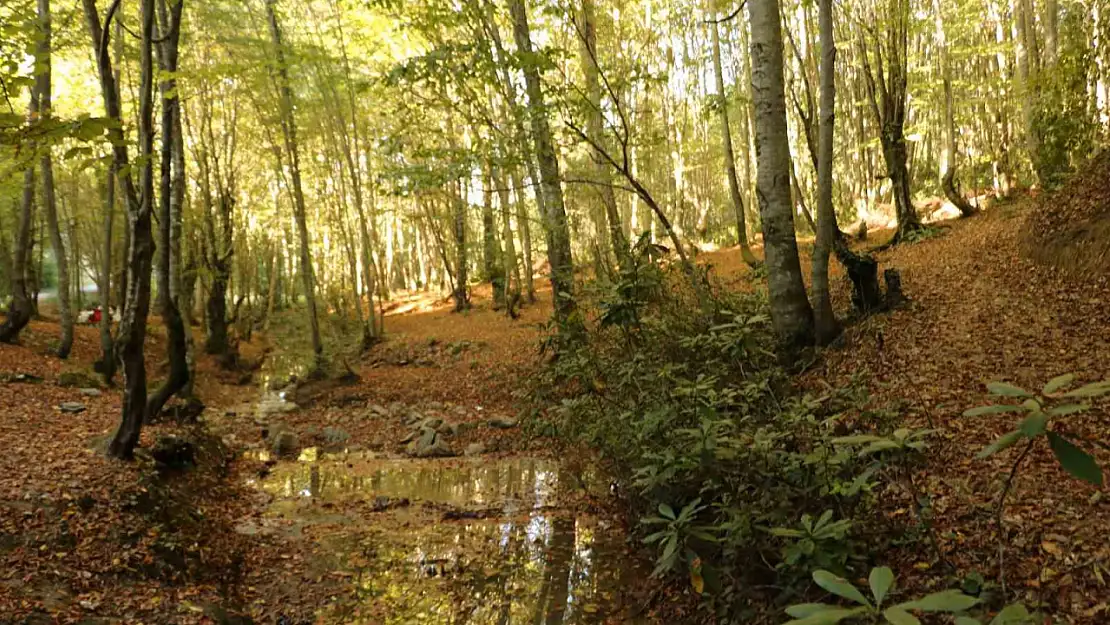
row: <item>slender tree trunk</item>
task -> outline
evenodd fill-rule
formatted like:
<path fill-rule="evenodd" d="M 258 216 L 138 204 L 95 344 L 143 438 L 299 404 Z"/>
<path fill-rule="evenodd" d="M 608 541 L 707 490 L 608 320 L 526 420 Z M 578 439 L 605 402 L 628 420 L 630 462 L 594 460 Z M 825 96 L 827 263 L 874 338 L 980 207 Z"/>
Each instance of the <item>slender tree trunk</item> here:
<path fill-rule="evenodd" d="M 301 180 L 300 159 L 292 91 L 289 79 L 281 33 L 275 10 L 276 0 L 266 0 L 266 7 L 272 42 L 275 48 L 283 137 L 290 161 L 290 168 L 294 194 L 294 215 L 299 238 L 301 273 L 310 320 L 312 345 L 315 358 L 315 373 L 320 374 L 323 370 L 323 348 L 320 333 L 315 293 L 315 279 L 309 243 L 305 203 Z"/>
<path fill-rule="evenodd" d="M 711 23 L 712 53 L 715 83 L 719 99 L 717 108 L 730 195 L 737 225 L 737 239 L 744 262 L 750 266 L 757 266 L 759 262 L 752 252 L 748 240 L 745 212 L 735 160 L 728 111 L 728 99 L 726 95 L 723 74 L 719 28 L 717 21 Z M 714 10 L 714 17 L 719 13 Z"/>
<path fill-rule="evenodd" d="M 28 324 L 34 312 L 33 306 L 28 291 L 27 278 L 32 240 L 32 232 L 34 217 L 35 187 L 35 171 L 33 165 L 29 165 L 24 171 L 23 188 L 11 275 L 11 286 L 12 302 L 4 322 L 0 327 L 0 341 L 7 343 L 15 342 L 23 328 Z M 32 88 L 30 98 L 28 117 L 29 123 L 34 123 L 39 113 L 37 88 Z"/>
<path fill-rule="evenodd" d="M 122 311 L 119 334 L 125 381 L 121 423 L 108 447 L 109 456 L 121 459 L 130 459 L 138 442 L 145 415 L 147 394 L 144 349 L 147 321 L 150 305 L 150 285 L 153 244 L 151 229 L 151 206 L 154 193 L 153 176 L 153 40 L 154 0 L 140 0 L 141 29 L 139 106 L 140 186 L 137 190 L 131 177 L 126 141 L 123 135 L 119 94 L 94 0 L 82 0 L 95 53 L 105 107 L 108 117 L 118 124 L 108 132 L 113 148 L 114 167 L 127 202 L 129 228 L 131 236 L 128 252 L 128 276 L 126 306 Z"/>
<path fill-rule="evenodd" d="M 976 210 L 957 189 L 955 183 L 957 150 L 956 145 L 956 132 L 952 86 L 951 64 L 945 28 L 941 0 L 933 0 L 936 28 L 936 43 L 939 48 L 943 87 L 945 147 L 941 185 L 946 197 L 965 217 L 973 214 Z"/>
<path fill-rule="evenodd" d="M 178 294 L 180 251 L 180 216 L 185 190 L 184 154 L 178 143 L 182 141 L 180 118 L 180 101 L 177 94 L 178 49 L 180 38 L 180 27 L 184 0 L 175 0 L 171 9 L 167 5 L 167 0 L 157 0 L 161 27 L 159 50 L 159 66 L 167 77 L 160 84 L 162 103 L 161 117 L 162 141 L 160 159 L 160 189 L 158 261 L 158 285 L 161 316 L 166 329 L 167 341 L 168 374 L 165 380 L 148 398 L 147 414 L 152 417 L 158 415 L 167 401 L 187 385 L 191 376 L 187 356 L 186 328 L 178 306 Z"/>
<path fill-rule="evenodd" d="M 492 187 L 493 181 L 491 166 L 487 164 L 483 171 L 483 199 L 482 212 L 483 234 L 483 267 L 486 279 L 490 282 L 495 310 L 504 306 L 506 293 L 506 275 L 496 225 L 492 204 L 493 192 Z"/>
<path fill-rule="evenodd" d="M 579 29 L 580 51 L 580 61 L 585 81 L 585 89 L 588 106 L 586 121 L 586 131 L 592 140 L 599 145 L 604 144 L 603 114 L 601 106 L 602 97 L 599 76 L 600 71 L 596 40 L 596 21 L 594 0 L 582 0 Z M 607 233 L 609 247 L 611 247 L 621 271 L 627 270 L 631 265 L 629 244 L 621 227 L 621 220 L 615 196 L 610 168 L 598 154 L 591 152 L 592 173 L 597 183 L 597 190 L 604 212 L 595 218 L 601 228 L 607 230 L 606 234 L 599 233 L 602 242 Z"/>
<path fill-rule="evenodd" d="M 494 179 L 497 186 L 498 202 L 502 225 L 502 237 L 505 243 L 505 248 L 503 268 L 505 279 L 505 284 L 507 311 L 510 317 L 516 317 L 516 307 L 520 299 L 522 282 L 511 223 L 511 205 L 509 198 L 508 180 L 503 171 L 499 169 Z"/>
<path fill-rule="evenodd" d="M 59 358 L 66 359 L 72 350 L 74 323 L 71 301 L 68 255 L 65 249 L 58 215 L 51 149 L 45 145 L 39 162 L 42 176 L 44 213 L 57 268 L 57 294 L 62 334 L 57 352 Z M 41 65 L 37 78 L 41 119 L 49 120 L 52 113 L 52 73 L 51 69 L 52 25 L 50 10 L 50 0 L 38 0 L 38 14 L 42 39 L 40 39 L 36 62 Z"/>
<path fill-rule="evenodd" d="M 529 103 L 528 108 L 543 194 L 544 224 L 551 275 L 554 315 L 564 339 L 576 340 L 583 329 L 574 297 L 574 280 L 569 231 L 561 186 L 559 164 L 548 121 L 538 68 L 534 60 L 526 7 L 523 0 L 508 0 L 518 52 L 521 57 Z"/>
<path fill-rule="evenodd" d="M 452 230 L 456 247 L 455 269 L 453 295 L 455 302 L 455 312 L 459 312 L 469 309 L 470 305 L 468 291 L 468 271 L 466 213 L 466 201 L 461 181 L 456 181 L 449 185 L 451 189 L 451 196 L 450 200 L 452 221 L 453 226 Z"/>
<path fill-rule="evenodd" d="M 752 88 L 755 111 L 756 146 L 758 163 L 757 187 L 762 225 L 773 325 L 781 341 L 791 350 L 812 344 L 814 336 L 813 313 L 806 295 L 795 236 L 790 191 L 790 162 L 783 77 L 783 44 L 778 0 L 747 0 L 751 27 Z"/>
<path fill-rule="evenodd" d="M 817 218 L 816 237 L 812 260 L 812 279 L 814 323 L 817 344 L 826 345 L 841 332 L 832 306 L 829 290 L 829 262 L 831 249 L 839 232 L 832 197 L 835 107 L 835 67 L 836 51 L 833 30 L 833 0 L 819 0 L 819 25 L 821 46 L 820 85 L 820 119 L 818 143 Z"/>
<path fill-rule="evenodd" d="M 98 365 L 98 369 L 102 376 L 105 384 L 111 384 L 116 368 L 116 361 L 114 355 L 114 341 L 112 333 L 111 297 L 112 267 L 112 247 L 115 206 L 115 173 L 113 165 L 109 165 L 105 182 L 103 226 L 102 259 L 100 270 L 99 298 L 101 313 L 99 328 L 101 355 Z"/>

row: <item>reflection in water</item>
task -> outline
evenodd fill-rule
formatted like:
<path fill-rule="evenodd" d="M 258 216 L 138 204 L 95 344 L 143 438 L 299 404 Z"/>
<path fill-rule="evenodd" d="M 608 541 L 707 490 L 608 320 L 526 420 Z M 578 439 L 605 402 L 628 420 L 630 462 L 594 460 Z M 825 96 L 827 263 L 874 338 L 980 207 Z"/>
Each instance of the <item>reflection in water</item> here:
<path fill-rule="evenodd" d="M 617 611 L 622 583 L 622 542 L 616 531 L 595 519 L 534 515 L 522 520 L 430 525 L 403 534 L 387 536 L 376 534 L 365 541 L 363 554 L 349 562 L 358 578 L 357 603 L 325 613 L 325 623 L 465 623 L 497 625 L 516 623 L 533 623 L 549 625 L 598 623 Z"/>
<path fill-rule="evenodd" d="M 500 518 L 462 521 L 445 521 L 439 511 L 418 506 L 365 515 L 357 521 L 330 524 L 308 535 L 316 537 L 321 552 L 352 584 L 352 590 L 320 612 L 318 623 L 393 624 L 409 623 L 495 625 L 587 625 L 620 616 L 623 601 L 622 588 L 638 575 L 635 561 L 628 557 L 620 530 L 597 518 L 557 511 L 556 507 L 584 480 L 554 462 L 531 458 L 464 461 L 366 460 L 350 463 L 327 458 L 314 462 L 282 462 L 261 486 L 279 499 L 272 510 L 312 524 L 312 513 L 341 507 L 345 503 L 379 497 L 404 498 L 455 507 L 491 511 Z"/>
<path fill-rule="evenodd" d="M 325 500 L 336 500 L 355 497 L 371 499 L 380 496 L 471 507 L 503 506 L 506 511 L 537 509 L 553 505 L 560 477 L 553 462 L 532 458 L 518 458 L 494 462 L 477 460 L 456 462 L 403 460 L 359 460 L 351 462 L 333 460 L 279 465 L 263 485 L 269 493 L 279 497 L 309 496 Z M 564 481 L 574 479 L 564 474 Z"/>

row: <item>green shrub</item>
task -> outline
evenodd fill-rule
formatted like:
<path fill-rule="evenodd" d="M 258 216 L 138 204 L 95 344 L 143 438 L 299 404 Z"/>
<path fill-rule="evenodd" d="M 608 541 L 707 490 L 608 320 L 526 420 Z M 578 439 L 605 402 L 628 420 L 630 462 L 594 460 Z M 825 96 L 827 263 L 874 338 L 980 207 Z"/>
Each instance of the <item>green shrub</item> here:
<path fill-rule="evenodd" d="M 796 595 L 788 582 L 805 579 L 815 566 L 848 569 L 861 559 L 852 519 L 870 504 L 880 461 L 834 441 L 848 432 L 841 412 L 861 401 L 860 387 L 831 390 L 819 397 L 799 391 L 776 361 L 765 296 L 715 293 L 711 306 L 698 306 L 685 277 L 672 268 L 657 275 L 643 267 L 622 274 L 627 283 L 596 287 L 601 315 L 586 344 L 560 352 L 547 371 L 539 400 L 559 405 L 543 423 L 547 433 L 590 446 L 598 452 L 640 516 L 646 543 L 657 550 L 656 574 L 687 580 L 716 612 L 718 622 L 745 622 L 737 613 L 752 582 L 786 581 L 785 596 Z M 794 536 L 791 530 L 805 527 L 809 518 L 809 536 Z M 651 288 L 639 288 L 650 275 Z"/>

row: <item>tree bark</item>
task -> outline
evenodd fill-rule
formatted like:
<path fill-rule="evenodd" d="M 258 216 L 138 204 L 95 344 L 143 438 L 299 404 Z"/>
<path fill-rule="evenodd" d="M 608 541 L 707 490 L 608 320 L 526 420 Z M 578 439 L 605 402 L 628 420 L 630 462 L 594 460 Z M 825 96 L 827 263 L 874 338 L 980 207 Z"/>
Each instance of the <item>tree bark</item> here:
<path fill-rule="evenodd" d="M 936 28 L 936 43 L 940 50 L 944 105 L 945 137 L 945 149 L 941 185 L 947 199 L 966 217 L 974 214 L 975 209 L 957 189 L 955 183 L 957 150 L 956 145 L 956 130 L 954 114 L 954 102 L 952 90 L 951 64 L 945 28 L 941 0 L 933 0 Z"/>
<path fill-rule="evenodd" d="M 294 215 L 299 239 L 301 274 L 310 320 L 312 345 L 315 358 L 315 374 L 323 373 L 323 347 L 320 332 L 315 293 L 315 279 L 309 243 L 305 203 L 301 179 L 300 159 L 292 91 L 290 83 L 281 33 L 276 14 L 276 0 L 266 0 L 266 7 L 271 37 L 275 50 L 277 70 L 277 79 L 280 95 L 281 124 L 285 146 L 290 160 L 290 170 L 294 195 Z"/>
<path fill-rule="evenodd" d="M 499 309 L 506 303 L 506 274 L 501 251 L 492 204 L 493 195 L 491 166 L 487 164 L 483 171 L 483 199 L 482 212 L 483 234 L 483 267 L 485 275 L 491 286 L 494 305 L 494 309 Z"/>
<path fill-rule="evenodd" d="M 114 354 L 114 339 L 112 334 L 111 295 L 112 269 L 112 245 L 115 208 L 115 175 L 114 166 L 109 165 L 105 182 L 102 254 L 100 273 L 99 296 L 101 315 L 99 330 L 101 354 L 97 367 L 106 385 L 111 385 L 117 365 Z"/>
<path fill-rule="evenodd" d="M 168 374 L 164 381 L 148 398 L 147 414 L 152 417 L 158 415 L 167 401 L 187 386 L 190 379 L 190 372 L 187 356 L 186 328 L 178 305 L 180 261 L 181 207 L 184 200 L 185 186 L 184 157 L 180 118 L 180 100 L 177 94 L 178 51 L 184 0 L 174 0 L 172 7 L 167 7 L 167 0 L 158 0 L 158 9 L 161 27 L 159 50 L 159 66 L 167 77 L 160 84 L 162 103 L 161 119 L 162 139 L 160 159 L 160 191 L 158 265 L 158 285 L 161 316 L 166 329 L 167 343 Z"/>
<path fill-rule="evenodd" d="M 719 28 L 716 18 L 711 23 L 712 55 L 715 82 L 718 96 L 718 115 L 728 181 L 730 198 L 733 208 L 737 225 L 737 240 L 741 250 L 741 255 L 745 263 L 754 268 L 760 263 L 751 251 L 748 239 L 745 212 L 735 160 L 728 110 L 728 101 L 724 85 Z M 715 10 L 713 14 L 715 18 L 719 12 Z"/>
<path fill-rule="evenodd" d="M 533 51 L 526 9 L 523 0 L 508 0 L 518 51 L 521 57 L 529 103 L 528 108 L 543 194 L 544 223 L 553 292 L 554 316 L 560 327 L 560 335 L 567 339 L 576 340 L 584 330 L 574 297 L 574 276 L 569 233 L 560 179 L 559 164 L 548 121 L 538 68 L 532 58 Z"/>
<path fill-rule="evenodd" d="M 24 172 L 22 195 L 11 274 L 11 286 L 12 302 L 4 322 L 0 327 L 0 342 L 11 343 L 15 341 L 24 327 L 28 324 L 34 312 L 34 308 L 28 293 L 27 283 L 28 265 L 32 242 L 32 232 L 34 217 L 35 187 L 35 171 L 33 163 L 28 165 Z M 35 123 L 39 114 L 39 103 L 37 89 L 32 86 L 28 111 L 28 123 Z"/>
<path fill-rule="evenodd" d="M 820 78 L 820 117 L 817 160 L 818 168 L 817 176 L 816 235 L 812 261 L 812 283 L 815 338 L 818 344 L 825 345 L 832 341 L 841 331 L 832 307 L 829 289 L 829 265 L 830 253 L 839 229 L 837 224 L 832 195 L 835 115 L 835 67 L 836 51 L 833 30 L 833 0 L 819 0 L 819 22 L 821 53 Z"/>
<path fill-rule="evenodd" d="M 468 293 L 467 254 L 466 201 L 464 197 L 461 180 L 449 184 L 451 197 L 452 230 L 456 246 L 456 253 L 453 295 L 455 302 L 454 312 L 459 312 L 469 309 L 470 305 Z"/>
<path fill-rule="evenodd" d="M 586 131 L 595 143 L 603 145 L 603 115 L 601 105 L 601 88 L 599 82 L 599 65 L 596 38 L 596 13 L 594 0 L 582 0 L 579 29 L 580 51 L 580 61 L 583 71 L 588 109 L 586 116 Z M 607 163 L 596 153 L 591 152 L 592 173 L 597 183 L 597 191 L 604 212 L 596 218 L 599 225 L 608 232 L 598 238 L 603 242 L 608 235 L 608 243 L 617 261 L 618 267 L 623 271 L 631 266 L 630 248 L 621 226 L 621 220 L 615 196 L 612 177 Z"/>
<path fill-rule="evenodd" d="M 788 351 L 812 344 L 814 336 L 813 313 L 806 295 L 795 236 L 790 190 L 790 162 L 783 77 L 783 44 L 778 0 L 747 0 L 751 29 L 752 90 L 755 113 L 757 164 L 757 193 L 760 209 L 773 325 L 778 336 Z"/>
<path fill-rule="evenodd" d="M 60 342 L 56 353 L 60 359 L 68 359 L 73 343 L 74 321 L 71 301 L 68 258 L 62 236 L 57 207 L 51 147 L 44 145 L 40 159 L 40 165 L 42 181 L 44 214 L 57 267 L 57 294 L 61 327 Z M 52 113 L 52 26 L 50 7 L 50 0 L 38 0 L 38 14 L 41 37 L 36 57 L 40 72 L 37 76 L 37 84 L 41 120 L 50 120 Z"/>
<path fill-rule="evenodd" d="M 140 186 L 136 189 L 130 174 L 131 167 L 123 127 L 118 89 L 107 50 L 107 39 L 104 35 L 94 0 L 82 0 L 94 49 L 106 112 L 117 124 L 109 129 L 109 138 L 113 147 L 113 166 L 127 203 L 130 238 L 127 260 L 128 270 L 126 307 L 122 310 L 119 333 L 120 351 L 124 367 L 125 386 L 121 423 L 108 447 L 109 456 L 121 459 L 130 459 L 138 442 L 145 415 L 147 394 L 145 361 L 143 355 L 150 301 L 150 285 L 153 244 L 151 228 L 151 210 L 153 195 L 153 38 L 154 0 L 140 0 L 141 25 L 139 106 Z M 116 2 L 109 11 L 109 19 L 118 6 Z"/>

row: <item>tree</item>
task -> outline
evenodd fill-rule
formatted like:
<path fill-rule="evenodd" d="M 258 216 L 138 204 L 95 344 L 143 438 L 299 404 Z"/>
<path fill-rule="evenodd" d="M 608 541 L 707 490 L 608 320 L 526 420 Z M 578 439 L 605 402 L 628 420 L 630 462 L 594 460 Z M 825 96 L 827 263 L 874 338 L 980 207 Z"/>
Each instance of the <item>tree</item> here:
<path fill-rule="evenodd" d="M 945 150 L 942 160 L 941 185 L 946 198 L 958 209 L 963 216 L 971 216 L 976 210 L 957 189 L 955 183 L 957 150 L 951 64 L 949 56 L 949 46 L 945 30 L 942 5 L 940 0 L 933 0 L 933 9 L 935 14 L 936 34 L 936 43 L 939 48 L 943 91 Z"/>
<path fill-rule="evenodd" d="M 157 415 L 169 398 L 186 387 L 191 375 L 187 358 L 187 341 L 185 324 L 178 306 L 179 298 L 181 254 L 181 214 L 185 193 L 185 162 L 181 115 L 176 76 L 184 0 L 174 0 L 172 7 L 167 7 L 167 0 L 158 0 L 159 21 L 161 26 L 159 37 L 159 70 L 165 76 L 160 85 L 162 101 L 161 121 L 160 194 L 158 260 L 158 289 L 162 320 L 166 328 L 169 371 L 164 381 L 148 399 L 147 415 Z"/>
<path fill-rule="evenodd" d="M 721 136 L 728 180 L 730 198 L 734 209 L 737 227 L 737 238 L 743 260 L 750 266 L 758 266 L 758 261 L 752 252 L 748 240 L 744 206 L 737 171 L 728 112 L 728 100 L 725 90 L 721 57 L 721 46 L 719 28 L 718 11 L 714 11 L 710 23 L 712 43 L 712 53 L 715 83 L 719 99 L 717 105 Z"/>
<path fill-rule="evenodd" d="M 812 282 L 815 337 L 819 344 L 826 344 L 839 334 L 840 328 L 832 307 L 829 289 L 829 258 L 835 240 L 840 234 L 837 224 L 832 195 L 835 115 L 835 71 L 836 50 L 833 32 L 833 13 L 832 0 L 819 0 L 819 23 L 821 46 L 820 87 L 820 118 L 817 161 L 818 165 L 817 179 L 816 236 L 812 261 Z"/>
<path fill-rule="evenodd" d="M 604 144 L 603 115 L 601 104 L 601 87 L 599 81 L 600 67 L 598 61 L 595 6 L 593 0 L 582 0 L 577 27 L 580 45 L 580 60 L 585 84 L 584 88 L 587 104 L 586 134 L 599 146 Z M 604 210 L 595 220 L 607 230 L 609 244 L 621 270 L 626 270 L 631 264 L 629 246 L 622 227 L 609 166 L 602 156 L 592 151 L 591 159 L 597 192 Z M 605 241 L 605 234 L 601 234 L 601 240 Z"/>
<path fill-rule="evenodd" d="M 508 0 L 518 54 L 524 75 L 528 102 L 528 113 L 543 192 L 543 215 L 553 294 L 555 319 L 564 338 L 573 338 L 581 332 L 581 319 L 577 316 L 574 294 L 573 260 L 571 254 L 570 235 L 563 199 L 558 161 L 547 116 L 536 55 L 533 50 L 524 0 Z"/>
<path fill-rule="evenodd" d="M 44 215 L 49 233 L 57 270 L 57 295 L 62 334 L 56 354 L 63 359 L 68 358 L 73 342 L 74 320 L 70 302 L 70 286 L 68 260 L 59 222 L 51 145 L 42 145 L 40 161 Z M 41 32 L 41 38 L 35 61 L 40 65 L 37 77 L 37 87 L 41 120 L 48 123 L 52 120 L 52 28 L 50 0 L 38 0 L 39 25 Z"/>
<path fill-rule="evenodd" d="M 32 242 L 32 231 L 34 219 L 35 189 L 35 172 L 33 160 L 24 167 L 24 174 L 14 257 L 11 267 L 10 282 L 12 300 L 6 319 L 0 327 L 0 341 L 10 343 L 15 341 L 24 327 L 28 324 L 34 312 L 33 304 L 28 292 L 27 278 Z M 39 87 L 42 80 L 36 80 L 30 88 L 27 119 L 28 124 L 39 123 L 40 111 Z M 36 47 L 36 60 L 41 60 L 45 51 L 45 38 Z M 35 146 L 32 142 L 28 147 L 33 150 Z"/>
<path fill-rule="evenodd" d="M 860 35 L 860 56 L 863 66 L 869 104 L 880 129 L 880 141 L 887 171 L 884 177 L 890 179 L 898 227 L 892 243 L 896 243 L 912 232 L 923 227 L 911 199 L 911 182 L 907 162 L 908 157 L 905 133 L 908 69 L 910 5 L 908 0 L 880 0 L 883 14 L 875 16 L 875 27 L 867 29 L 867 35 Z M 875 59 L 875 70 L 871 68 L 870 56 Z"/>
<path fill-rule="evenodd" d="M 107 130 L 113 147 L 113 165 L 127 205 L 130 240 L 127 259 L 128 272 L 126 305 L 122 311 L 119 330 L 120 352 L 124 367 L 125 385 L 121 422 L 108 447 L 108 455 L 121 459 L 130 459 L 138 442 L 145 415 L 147 395 L 144 347 L 150 302 L 151 263 L 153 248 L 151 217 L 154 193 L 153 176 L 153 46 L 154 0 L 140 0 L 140 71 L 138 128 L 140 159 L 134 166 L 130 161 L 124 136 L 119 91 L 107 50 L 109 38 L 106 34 L 119 6 L 118 0 L 109 8 L 105 22 L 102 26 L 94 0 L 81 0 L 93 46 L 105 109 L 108 117 L 116 123 Z M 139 172 L 139 185 L 137 190 L 131 172 L 136 167 Z"/>
<path fill-rule="evenodd" d="M 783 44 L 778 0 L 747 0 L 751 29 L 752 91 L 755 110 L 757 168 L 757 188 L 762 226 L 772 319 L 777 335 L 789 350 L 814 343 L 814 320 L 803 282 L 795 234 L 790 189 L 790 157 L 788 141 L 783 73 Z"/>

